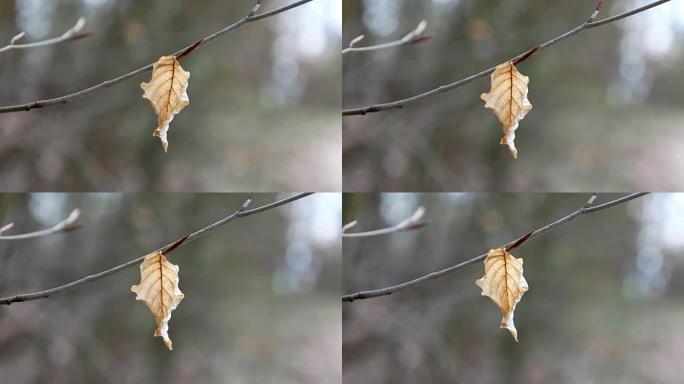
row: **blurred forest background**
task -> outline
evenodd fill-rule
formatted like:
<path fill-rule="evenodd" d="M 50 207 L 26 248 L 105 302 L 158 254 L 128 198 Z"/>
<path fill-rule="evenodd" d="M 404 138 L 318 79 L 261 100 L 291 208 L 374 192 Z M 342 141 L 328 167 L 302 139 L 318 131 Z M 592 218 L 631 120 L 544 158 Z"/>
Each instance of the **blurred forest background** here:
<path fill-rule="evenodd" d="M 50 298 L 0 307 L 0 383 L 339 383 L 341 379 L 340 237 L 341 201 L 340 194 L 317 194 L 261 214 L 239 219 L 170 254 L 170 261 L 180 266 L 180 288 L 186 296 L 171 318 L 170 330 L 174 351 L 167 351 L 159 337 L 153 337 L 156 322 L 146 306 L 136 301 L 130 287 L 141 278 L 138 266 Z M 63 219 L 75 207 L 82 209 L 79 231 L 24 241 L 0 241 L 0 297 L 52 287 L 114 266 L 147 253 L 190 232 L 214 222 L 242 205 L 246 195 L 192 194 L 161 195 L 157 194 L 6 194 L 0 196 L 0 223 L 15 222 L 14 233 L 47 227 Z M 256 195 L 252 208 L 286 196 Z"/>
<path fill-rule="evenodd" d="M 491 191 L 682 190 L 684 159 L 680 146 L 684 119 L 684 53 L 681 42 L 684 38 L 684 2 L 673 1 L 626 19 L 584 32 L 554 46 L 518 66 L 521 72 L 530 77 L 529 98 L 534 107 L 517 129 L 518 161 L 513 161 L 506 147 L 498 144 L 503 132 L 499 122 L 479 97 L 490 88 L 489 76 L 457 89 L 396 110 L 343 118 L 344 190 L 349 191 Z M 429 22 L 426 33 L 434 37 L 423 43 L 372 52 L 346 54 L 343 59 L 343 108 L 359 107 L 408 97 L 477 73 L 584 23 L 596 5 L 596 0 L 550 2 L 542 0 L 488 1 L 464 0 L 344 0 L 343 45 L 362 33 L 367 37 L 357 47 L 400 39 L 423 19 Z M 648 0 L 605 0 L 599 19 L 653 2 Z"/>
<path fill-rule="evenodd" d="M 516 308 L 515 319 L 520 341 L 517 345 L 508 331 L 499 329 L 500 311 L 473 283 L 484 274 L 482 263 L 389 296 L 343 304 L 343 362 L 345 383 L 526 383 L 677 383 L 684 375 L 684 367 L 680 363 L 684 342 L 684 308 L 681 301 L 684 294 L 684 194 L 655 194 L 579 218 L 523 245 L 512 253 L 524 259 L 525 276 L 530 288 Z M 379 288 L 402 282 L 474 257 L 561 217 L 584 205 L 588 194 L 435 194 L 343 195 L 343 221 L 358 220 L 355 232 L 396 224 L 423 205 L 429 225 L 420 230 L 370 238 L 351 238 L 343 240 L 344 293 Z M 596 204 L 613 199 L 617 195 L 600 195 Z"/>
<path fill-rule="evenodd" d="M 339 191 L 341 187 L 340 64 L 341 4 L 336 0 L 316 0 L 285 13 L 247 25 L 212 42 L 183 59 L 182 66 L 192 73 L 188 89 L 190 104 L 173 120 L 169 133 L 169 154 L 164 154 L 158 138 L 151 137 L 158 121 L 148 101 L 143 99 L 139 83 L 150 79 L 149 72 L 66 105 L 0 115 L 0 177 L 4 191 L 208 191 L 295 191 L 306 190 Z M 94 35 L 78 41 L 27 50 L 14 50 L 0 54 L 0 105 L 10 105 L 69 94 L 139 68 L 219 30 L 245 16 L 253 8 L 255 1 L 124 0 L 0 1 L 0 46 L 4 46 L 17 32 L 26 31 L 23 43 L 60 35 L 83 16 L 87 19 L 84 29 Z M 288 0 L 264 0 L 260 11 L 267 11 L 293 2 Z"/>

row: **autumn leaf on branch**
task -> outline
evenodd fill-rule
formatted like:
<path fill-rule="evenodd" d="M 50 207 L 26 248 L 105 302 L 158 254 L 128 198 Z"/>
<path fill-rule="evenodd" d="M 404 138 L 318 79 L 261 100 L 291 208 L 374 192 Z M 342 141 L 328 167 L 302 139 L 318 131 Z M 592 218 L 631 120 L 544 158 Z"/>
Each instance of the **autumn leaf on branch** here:
<path fill-rule="evenodd" d="M 499 144 L 507 145 L 513 157 L 517 159 L 517 150 L 514 143 L 515 135 L 515 131 L 518 127 L 519 123 L 532 108 L 531 102 L 527 99 L 529 78 L 521 74 L 512 62 L 508 62 L 503 64 L 498 65 L 491 76 L 491 89 L 489 93 L 482 93 L 481 98 L 485 103 L 485 107 L 493 110 L 503 127 L 504 134 Z"/>
<path fill-rule="evenodd" d="M 490 297 L 499 307 L 502 313 L 502 320 L 499 328 L 508 329 L 517 343 L 518 339 L 517 332 L 513 320 L 515 307 L 529 287 L 523 275 L 523 262 L 522 258 L 518 259 L 514 257 L 503 248 L 489 250 L 484 262 L 485 270 L 485 275 L 476 281 L 476 285 L 482 289 L 482 295 Z"/>
<path fill-rule="evenodd" d="M 154 336 L 161 336 L 167 348 L 172 351 L 172 342 L 168 335 L 168 323 L 171 317 L 171 312 L 176 309 L 178 305 L 184 297 L 178 286 L 179 280 L 178 273 L 179 267 L 169 262 L 165 256 L 160 252 L 155 252 L 146 256 L 140 267 L 141 275 L 141 280 L 139 285 L 133 285 L 130 290 L 136 294 L 136 300 L 144 302 L 155 317 L 157 326 Z"/>
<path fill-rule="evenodd" d="M 189 72 L 183 70 L 175 56 L 162 56 L 154 65 L 151 79 L 149 83 L 143 82 L 140 85 L 144 92 L 143 98 L 149 100 L 158 118 L 158 128 L 154 131 L 153 135 L 160 138 L 165 152 L 168 150 L 168 143 L 167 134 L 170 123 L 176 114 L 189 104 L 189 99 L 187 93 L 187 88 L 190 76 Z"/>

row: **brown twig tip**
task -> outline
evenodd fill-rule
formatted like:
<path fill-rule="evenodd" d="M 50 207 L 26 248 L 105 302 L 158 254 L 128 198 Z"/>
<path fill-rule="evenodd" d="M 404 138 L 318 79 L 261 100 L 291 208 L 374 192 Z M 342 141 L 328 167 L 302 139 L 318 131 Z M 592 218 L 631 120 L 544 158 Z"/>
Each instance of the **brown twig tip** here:
<path fill-rule="evenodd" d="M 535 54 L 540 48 L 540 46 L 539 45 L 529 50 L 521 56 L 513 61 L 512 63 L 513 65 L 517 65 L 524 62 L 525 61 Z"/>
<path fill-rule="evenodd" d="M 590 23 L 594 21 L 597 17 L 601 9 L 604 0 L 599 0 L 592 14 L 587 21 L 587 23 Z"/>
<path fill-rule="evenodd" d="M 503 247 L 507 251 L 511 251 L 513 250 L 522 244 L 530 238 L 530 236 L 535 232 L 533 231 L 532 231 L 527 234 L 514 241 L 511 245 Z"/>
<path fill-rule="evenodd" d="M 80 32 L 78 33 L 73 35 L 69 40 L 69 41 L 73 41 L 88 37 L 93 35 L 93 33 L 91 32 Z"/>
<path fill-rule="evenodd" d="M 72 224 L 66 226 L 59 231 L 62 233 L 66 233 L 75 231 L 81 229 L 83 226 L 80 224 Z"/>
<path fill-rule="evenodd" d="M 193 51 L 202 44 L 202 43 L 204 39 L 200 39 L 185 49 L 178 55 L 176 55 L 176 59 L 179 60 L 191 53 Z"/>
<path fill-rule="evenodd" d="M 249 194 L 247 198 L 243 203 L 241 207 L 239 208 L 238 213 L 241 213 L 245 211 L 249 206 L 252 202 L 255 196 L 255 193 L 253 192 Z"/>
<path fill-rule="evenodd" d="M 406 230 L 410 230 L 419 229 L 427 226 L 428 225 L 428 221 L 420 221 L 422 222 L 413 223 L 407 226 L 406 229 Z"/>
<path fill-rule="evenodd" d="M 434 37 L 431 35 L 425 35 L 413 39 L 408 43 L 411 44 L 415 44 L 424 42 L 432 39 Z"/>
<path fill-rule="evenodd" d="M 256 0 L 255 6 L 253 8 L 248 15 L 248 17 L 251 17 L 255 15 L 258 11 L 261 5 L 261 0 Z"/>
<path fill-rule="evenodd" d="M 175 241 L 175 242 L 171 244 L 161 251 L 159 252 L 165 255 L 166 255 L 172 252 L 183 244 L 188 239 L 189 235 L 190 234 L 188 234 Z"/>

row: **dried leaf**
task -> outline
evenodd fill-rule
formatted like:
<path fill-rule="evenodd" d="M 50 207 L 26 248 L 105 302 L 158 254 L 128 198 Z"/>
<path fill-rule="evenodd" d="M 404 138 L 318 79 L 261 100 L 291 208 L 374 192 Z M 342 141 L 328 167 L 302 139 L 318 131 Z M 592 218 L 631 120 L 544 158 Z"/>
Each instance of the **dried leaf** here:
<path fill-rule="evenodd" d="M 153 66 L 152 78 L 149 83 L 142 82 L 140 86 L 144 91 L 143 98 L 149 100 L 158 118 L 158 127 L 153 134 L 161 139 L 165 153 L 168 148 L 167 132 L 170 124 L 176 114 L 189 104 L 189 99 L 187 93 L 187 89 L 190 73 L 182 69 L 178 61 L 175 56 L 162 56 Z"/>
<path fill-rule="evenodd" d="M 482 93 L 481 98 L 485 103 L 485 107 L 493 110 L 503 127 L 504 135 L 499 144 L 506 144 L 514 158 L 517 158 L 517 150 L 514 143 L 515 133 L 519 123 L 532 108 L 531 102 L 527 99 L 529 78 L 521 74 L 511 62 L 507 62 L 496 67 L 495 71 L 491 74 L 491 89 L 489 93 Z"/>
<path fill-rule="evenodd" d="M 141 273 L 141 281 L 139 285 L 133 285 L 130 290 L 137 294 L 136 300 L 144 302 L 156 318 L 157 328 L 154 335 L 162 337 L 167 349 L 172 350 L 172 342 L 168 335 L 168 323 L 171 317 L 171 313 L 178 305 L 185 296 L 179 289 L 179 279 L 178 275 L 179 267 L 169 262 L 165 256 L 160 252 L 156 252 L 146 256 L 140 267 Z"/>
<path fill-rule="evenodd" d="M 516 341 L 518 341 L 517 332 L 513 321 L 516 304 L 521 300 L 522 296 L 529 288 L 527 283 L 523 275 L 523 258 L 517 259 L 502 248 L 490 250 L 484 262 L 485 268 L 485 275 L 476 281 L 476 285 L 482 289 L 482 295 L 490 297 L 499 307 L 502 313 L 502 320 L 499 328 L 508 329 Z"/>

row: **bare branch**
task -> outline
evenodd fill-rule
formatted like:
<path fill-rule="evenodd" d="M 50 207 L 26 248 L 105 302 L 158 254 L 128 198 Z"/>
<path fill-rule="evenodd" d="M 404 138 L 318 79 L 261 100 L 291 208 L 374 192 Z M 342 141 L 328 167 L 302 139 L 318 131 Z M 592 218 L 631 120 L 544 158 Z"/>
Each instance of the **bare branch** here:
<path fill-rule="evenodd" d="M 376 45 L 361 47 L 355 47 L 355 45 L 365 38 L 363 34 L 353 39 L 350 43 L 348 47 L 342 50 L 342 55 L 353 52 L 363 52 L 379 50 L 388 48 L 399 47 L 399 46 L 417 43 L 429 40 L 431 36 L 424 35 L 427 25 L 427 20 L 422 20 L 417 26 L 417 27 L 402 38 L 398 40 Z"/>
<path fill-rule="evenodd" d="M 394 109 L 402 108 L 407 105 L 435 95 L 453 90 L 478 79 L 483 78 L 489 75 L 495 70 L 496 66 L 494 66 L 478 73 L 420 94 L 400 100 L 358 108 L 347 109 L 342 111 L 342 116 L 358 115 L 362 115 Z M 569 31 L 550 40 L 544 43 L 539 45 L 535 51 L 529 50 L 506 61 L 514 62 L 526 54 L 530 56 L 536 54 L 542 50 L 558 43 L 585 30 L 600 26 L 640 13 L 654 7 L 670 1 L 671 0 L 659 0 L 645 6 L 611 17 L 598 21 L 594 21 L 598 14 L 603 1 L 600 1 L 592 14 L 585 22 Z"/>
<path fill-rule="evenodd" d="M 247 208 L 253 197 L 252 193 L 239 208 L 218 221 L 181 238 L 154 251 L 147 253 L 159 252 L 166 254 L 199 238 L 233 220 L 259 213 L 284 205 L 312 194 L 313 193 L 302 193 L 286 198 L 249 210 Z M 53 288 L 31 293 L 18 294 L 0 299 L 0 304 L 9 305 L 13 303 L 29 301 L 50 297 L 52 295 L 78 287 L 86 283 L 98 280 L 107 276 L 134 266 L 142 262 L 147 254 L 101 272 L 87 276 L 69 283 Z"/>
<path fill-rule="evenodd" d="M 25 32 L 21 32 L 13 37 L 10 41 L 10 44 L 0 48 L 0 53 L 15 49 L 26 49 L 39 47 L 77 40 L 92 35 L 88 32 L 81 32 L 86 20 L 84 17 L 80 17 L 77 21 L 75 25 L 58 37 L 36 42 L 21 44 L 16 43 L 25 36 Z"/>
<path fill-rule="evenodd" d="M 347 233 L 349 229 L 356 225 L 356 221 L 353 221 L 343 226 L 342 231 L 342 237 L 369 237 L 413 230 L 421 228 L 428 224 L 422 220 L 425 212 L 425 208 L 421 206 L 408 218 L 398 224 L 390 227 L 363 232 Z"/>
<path fill-rule="evenodd" d="M 20 234 L 0 236 L 0 241 L 5 240 L 18 240 L 29 239 L 56 234 L 59 233 L 72 231 L 81 227 L 75 223 L 80 215 L 80 209 L 74 209 L 67 218 L 49 228 L 33 232 Z M 13 226 L 12 223 L 0 228 L 0 233 L 5 232 Z"/>
<path fill-rule="evenodd" d="M 42 100 L 16 105 L 0 107 L 0 113 L 7 113 L 21 111 L 30 111 L 31 109 L 42 108 L 60 104 L 65 104 L 74 100 L 91 94 L 102 89 L 107 88 L 153 69 L 154 62 L 132 71 L 126 74 L 79 91 L 66 95 L 60 97 Z M 252 10 L 246 16 L 234 23 L 179 50 L 172 54 L 173 56 L 186 55 L 203 45 L 241 27 L 246 24 L 269 17 L 273 16 L 312 1 L 314 0 L 301 0 L 266 13 L 254 14 Z M 258 9 L 261 1 L 257 1 L 254 10 Z"/>
<path fill-rule="evenodd" d="M 455 265 L 419 277 L 406 282 L 380 289 L 365 291 L 344 295 L 342 297 L 342 302 L 352 302 L 356 300 L 366 299 L 389 295 L 397 291 L 414 286 L 432 279 L 438 278 L 480 262 L 486 258 L 487 253 L 480 255 Z M 550 231 L 578 217 L 622 204 L 645 195 L 648 193 L 634 193 L 597 206 L 591 206 L 595 198 L 593 194 L 585 205 L 569 214 L 545 226 L 536 229 L 527 235 L 503 245 L 501 248 L 507 248 L 520 245 L 522 242 Z"/>

